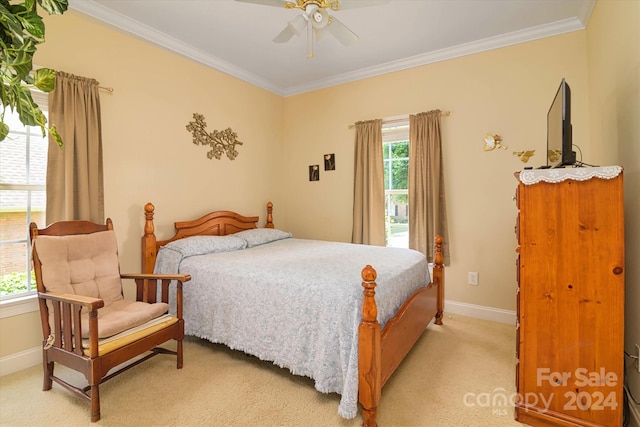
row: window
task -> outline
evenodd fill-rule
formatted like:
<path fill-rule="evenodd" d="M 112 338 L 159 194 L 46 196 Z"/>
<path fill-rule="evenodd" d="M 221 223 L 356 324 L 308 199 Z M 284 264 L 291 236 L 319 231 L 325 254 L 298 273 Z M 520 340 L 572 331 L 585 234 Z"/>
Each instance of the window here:
<path fill-rule="evenodd" d="M 0 227 L 2 231 L 0 235 L 0 301 L 35 292 L 35 283 L 30 260 L 31 245 L 29 239 L 29 225 L 33 220 L 40 225 L 45 225 L 46 191 L 45 193 L 48 142 L 47 136 L 43 138 L 40 127 L 24 126 L 20 121 L 16 112 L 6 109 L 4 115 L 4 120 L 10 128 L 10 133 L 0 144 Z M 45 94 L 33 93 L 34 100 L 47 117 L 47 98 Z"/>
<path fill-rule="evenodd" d="M 408 248 L 409 235 L 408 228 L 409 207 L 408 202 L 408 177 L 409 155 L 409 123 L 406 121 L 383 124 L 383 147 L 385 202 L 386 246 Z"/>

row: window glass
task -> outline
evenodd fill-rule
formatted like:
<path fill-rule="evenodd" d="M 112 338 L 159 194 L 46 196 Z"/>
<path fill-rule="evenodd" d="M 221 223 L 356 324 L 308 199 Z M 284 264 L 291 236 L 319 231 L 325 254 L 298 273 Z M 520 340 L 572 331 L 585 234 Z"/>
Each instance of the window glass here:
<path fill-rule="evenodd" d="M 29 224 L 34 221 L 41 227 L 45 226 L 46 200 L 46 174 L 48 141 L 47 137 L 43 137 L 40 127 L 26 127 L 20 123 L 17 113 L 7 109 L 4 114 L 4 121 L 10 128 L 10 133 L 0 144 L 0 224 L 2 231 L 0 238 L 0 299 L 7 299 L 35 292 L 35 281 L 30 260 Z M 47 97 L 39 97 L 36 101 L 47 117 Z"/>
<path fill-rule="evenodd" d="M 408 129 L 408 123 L 399 123 L 392 126 L 383 126 L 383 148 L 385 203 L 386 240 L 387 246 L 408 248 L 408 220 L 409 216 L 408 193 L 409 142 Z"/>

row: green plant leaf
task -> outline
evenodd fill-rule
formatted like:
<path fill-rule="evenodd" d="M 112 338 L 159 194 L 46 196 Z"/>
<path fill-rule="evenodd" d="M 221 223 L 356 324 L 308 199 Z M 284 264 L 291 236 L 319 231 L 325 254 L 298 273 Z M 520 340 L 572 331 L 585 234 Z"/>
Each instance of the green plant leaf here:
<path fill-rule="evenodd" d="M 17 16 L 23 28 L 30 34 L 34 37 L 40 40 L 44 40 L 45 27 L 44 23 L 41 17 L 34 13 L 28 13 L 26 14 Z"/>
<path fill-rule="evenodd" d="M 37 0 L 38 4 L 46 11 L 50 14 L 54 14 L 59 15 L 63 14 L 68 8 L 68 0 Z"/>
<path fill-rule="evenodd" d="M 18 113 L 20 121 L 26 126 L 39 126 L 44 137 L 47 130 L 47 120 L 42 111 L 33 100 L 30 90 L 35 87 L 46 93 L 52 91 L 55 87 L 55 71 L 47 68 L 36 70 L 32 76 L 33 62 L 33 57 L 39 44 L 44 42 L 45 30 L 44 22 L 38 11 L 38 5 L 50 15 L 62 15 L 68 8 L 68 0 L 24 0 L 19 3 L 12 4 L 10 0 L 0 0 L 0 76 L 1 80 L 0 93 L 0 100 L 2 104 L 2 113 L 0 117 L 0 140 L 4 140 L 8 134 L 10 128 L 4 122 L 4 111 L 7 107 Z M 62 139 L 53 125 L 49 130 L 50 136 L 62 147 Z"/>
<path fill-rule="evenodd" d="M 14 103 L 10 89 L 8 84 L 4 80 L 4 74 L 2 83 L 0 87 L 0 97 L 2 101 L 4 108 L 9 107 L 13 108 Z M 3 109 L 2 118 L 2 122 L 4 122 L 4 109 Z"/>
<path fill-rule="evenodd" d="M 33 111 L 34 117 L 35 115 L 36 122 L 41 128 L 42 132 L 42 136 L 45 137 L 46 135 L 45 129 L 46 129 L 47 118 L 46 117 L 40 108 L 34 103 L 34 107 L 35 107 Z"/>
<path fill-rule="evenodd" d="M 5 139 L 9 132 L 9 126 L 3 122 L 1 123 L 0 124 L 0 141 L 2 141 Z"/>
<path fill-rule="evenodd" d="M 46 93 L 51 92 L 55 88 L 55 84 L 56 78 L 55 70 L 47 68 L 40 68 L 35 71 L 34 76 L 34 80 L 33 84 L 40 90 Z"/>
<path fill-rule="evenodd" d="M 16 16 L 15 7 L 3 1 L 0 4 L 0 26 L 2 30 L 0 34 L 4 42 L 10 45 L 23 42 L 22 30 L 22 26 Z"/>
<path fill-rule="evenodd" d="M 57 130 L 56 126 L 54 125 L 49 128 L 49 134 L 56 142 L 61 149 L 63 146 L 63 141 Z"/>
<path fill-rule="evenodd" d="M 16 109 L 19 115 L 20 120 L 24 125 L 31 126 L 40 125 L 38 115 L 38 111 L 42 114 L 41 112 L 33 100 L 30 91 L 20 86 L 15 86 L 14 90 L 16 101 Z"/>
<path fill-rule="evenodd" d="M 33 55 L 36 50 L 35 44 L 32 39 L 28 39 L 24 45 L 20 46 L 20 48 L 11 50 L 7 50 L 8 56 L 7 58 L 3 58 L 3 62 L 6 62 L 7 66 L 13 69 L 17 77 L 24 81 L 27 75 L 28 76 L 33 67 L 32 62 Z"/>

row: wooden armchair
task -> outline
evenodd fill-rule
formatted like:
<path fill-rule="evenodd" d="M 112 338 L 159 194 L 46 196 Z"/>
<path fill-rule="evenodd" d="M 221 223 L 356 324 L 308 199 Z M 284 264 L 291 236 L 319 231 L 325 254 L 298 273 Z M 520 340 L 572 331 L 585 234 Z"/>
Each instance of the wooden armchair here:
<path fill-rule="evenodd" d="M 54 382 L 91 402 L 91 422 L 100 420 L 99 384 L 133 366 L 161 353 L 177 355 L 177 369 L 182 368 L 184 327 L 182 308 L 182 284 L 192 278 L 188 275 L 120 274 L 115 234 L 111 220 L 104 225 L 83 221 L 64 221 L 55 223 L 44 229 L 38 229 L 35 223 L 30 224 L 30 234 L 33 247 L 33 261 L 37 286 L 43 334 L 43 356 L 44 378 L 43 390 L 50 390 Z M 89 384 L 82 388 L 70 384 L 54 375 L 54 363 L 59 363 L 83 374 Z M 121 279 L 133 279 L 137 287 L 135 301 L 126 300 L 123 295 Z M 169 290 L 171 282 L 176 283 L 175 304 L 175 315 L 169 314 Z M 157 346 L 173 339 L 177 341 L 177 350 L 171 351 Z M 115 372 L 107 375 L 112 368 L 130 361 Z M 145 353 L 144 357 L 131 360 Z M 157 301 L 159 290 L 161 301 Z"/>

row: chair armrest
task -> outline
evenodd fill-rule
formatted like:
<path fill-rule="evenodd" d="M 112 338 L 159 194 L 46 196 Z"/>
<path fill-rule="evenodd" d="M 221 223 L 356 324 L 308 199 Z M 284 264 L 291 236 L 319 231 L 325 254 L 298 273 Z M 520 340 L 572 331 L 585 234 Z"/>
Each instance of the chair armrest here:
<path fill-rule="evenodd" d="M 76 331 L 82 331 L 82 322 L 81 315 L 83 306 L 88 310 L 88 317 L 90 348 L 90 357 L 95 358 L 98 354 L 98 309 L 104 307 L 104 300 L 102 299 L 79 295 L 48 292 L 37 292 L 40 300 L 42 321 L 44 330 L 50 334 L 46 339 L 45 350 L 54 347 L 82 356 L 83 352 L 82 339 L 82 334 Z M 52 304 L 52 316 L 49 320 L 42 313 L 43 308 L 49 313 L 45 300 Z M 52 320 L 53 325 L 49 325 Z"/>
<path fill-rule="evenodd" d="M 177 280 L 182 282 L 186 282 L 191 280 L 191 276 L 188 274 L 168 275 L 170 274 L 121 274 L 121 278 L 126 279 L 137 279 L 160 280 Z"/>
<path fill-rule="evenodd" d="M 160 284 L 160 302 L 169 303 L 169 288 L 171 283 L 177 283 L 175 296 L 176 302 L 176 314 L 179 319 L 182 319 L 182 290 L 183 282 L 191 281 L 191 275 L 187 274 L 178 274 L 174 275 L 166 274 L 121 274 L 121 278 L 126 279 L 131 279 L 135 280 L 136 286 L 136 301 L 140 301 L 148 303 L 155 303 L 158 299 L 158 284 Z"/>
<path fill-rule="evenodd" d="M 89 310 L 93 310 L 98 309 L 104 307 L 104 300 L 97 298 L 79 295 L 71 294 L 63 294 L 51 292 L 38 292 L 38 297 L 46 300 L 50 300 L 69 304 L 80 305 L 87 308 Z"/>

